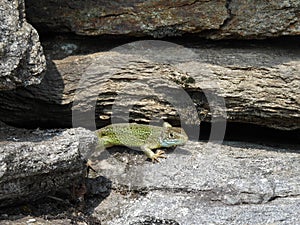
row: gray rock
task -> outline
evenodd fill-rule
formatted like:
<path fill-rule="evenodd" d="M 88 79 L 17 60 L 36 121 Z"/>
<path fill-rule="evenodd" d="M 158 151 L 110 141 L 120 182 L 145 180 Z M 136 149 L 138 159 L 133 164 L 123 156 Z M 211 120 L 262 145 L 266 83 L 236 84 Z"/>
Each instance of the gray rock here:
<path fill-rule="evenodd" d="M 96 170 L 102 170 L 101 174 L 111 180 L 113 191 L 110 196 L 97 206 L 93 215 L 102 219 L 103 224 L 165 224 L 203 224 L 296 224 L 299 216 L 300 196 L 300 161 L 299 146 L 287 146 L 275 147 L 235 142 L 225 142 L 221 144 L 205 143 L 189 141 L 184 147 L 177 148 L 158 164 L 153 164 L 147 161 L 141 155 L 134 159 L 132 152 L 117 153 L 111 150 L 106 151 L 106 158 L 97 162 L 97 154 L 94 159 Z M 183 154 L 182 150 L 189 151 Z M 127 158 L 131 158 L 128 162 Z"/>
<path fill-rule="evenodd" d="M 1 2 L 0 15 L 1 19 L 0 30 L 0 90 L 6 90 L 13 89 L 20 86 L 27 86 L 33 84 L 39 84 L 41 80 L 46 67 L 46 62 L 41 45 L 39 41 L 39 37 L 37 32 L 30 24 L 26 22 L 24 0 L 12 0 L 14 1 L 3 0 Z"/>
<path fill-rule="evenodd" d="M 202 224 L 238 224 L 240 225 L 253 224 L 257 225 L 262 224 L 298 224 L 300 198 L 298 197 L 293 198 L 277 199 L 267 204 L 261 205 L 242 205 L 228 206 L 215 203 L 209 203 L 202 200 L 201 194 L 195 195 L 180 193 L 166 193 L 158 191 L 155 191 L 150 193 L 146 196 L 131 202 L 127 205 L 121 208 L 122 213 L 121 217 L 113 219 L 109 221 L 105 221 L 101 224 L 120 225 L 168 224 L 175 225 L 181 225 L 189 224 L 193 225 Z"/>
<path fill-rule="evenodd" d="M 86 172 L 85 157 L 88 152 L 95 147 L 97 140 L 93 132 L 81 128 L 65 130 L 61 129 L 53 130 L 32 130 L 18 129 L 11 127 L 3 126 L 1 123 L 0 132 L 0 206 L 1 207 L 11 204 L 19 204 L 26 201 L 32 201 L 50 194 L 56 191 L 64 190 L 83 181 Z"/>

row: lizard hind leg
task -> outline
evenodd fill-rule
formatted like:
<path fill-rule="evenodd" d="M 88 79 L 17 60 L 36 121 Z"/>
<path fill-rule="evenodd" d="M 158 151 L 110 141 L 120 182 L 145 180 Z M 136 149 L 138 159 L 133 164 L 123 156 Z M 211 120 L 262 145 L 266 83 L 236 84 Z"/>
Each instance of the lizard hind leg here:
<path fill-rule="evenodd" d="M 142 146 L 141 148 L 142 150 L 145 154 L 153 163 L 158 162 L 159 162 L 159 158 L 168 158 L 164 155 L 165 153 L 165 151 L 161 150 L 157 150 L 155 154 L 152 150 L 152 149 L 147 146 Z"/>

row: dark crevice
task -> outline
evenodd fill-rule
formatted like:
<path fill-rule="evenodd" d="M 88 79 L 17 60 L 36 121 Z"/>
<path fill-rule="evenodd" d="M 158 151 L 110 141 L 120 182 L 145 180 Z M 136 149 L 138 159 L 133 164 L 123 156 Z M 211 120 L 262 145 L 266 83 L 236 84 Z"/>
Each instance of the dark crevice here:
<path fill-rule="evenodd" d="M 158 218 L 151 216 L 145 215 L 141 215 L 143 216 L 136 216 L 135 220 L 136 220 L 135 222 L 131 222 L 130 225 L 181 225 L 178 222 L 172 219 L 166 219 Z"/>
<path fill-rule="evenodd" d="M 227 123 L 224 141 L 231 141 L 250 142 L 265 145 L 276 147 L 282 145 L 280 144 L 287 145 L 298 145 L 300 138 L 300 130 L 292 130 L 288 131 L 265 127 L 257 125 L 242 123 Z M 199 139 L 203 141 L 208 141 L 211 130 L 211 123 L 206 122 L 202 122 L 200 129 L 200 135 Z"/>
<path fill-rule="evenodd" d="M 269 198 L 268 201 L 269 202 L 271 202 L 279 198 L 282 198 L 279 196 L 273 196 Z"/>
<path fill-rule="evenodd" d="M 232 0 L 226 0 L 225 6 L 227 10 L 228 16 L 220 27 L 220 29 L 227 26 L 228 23 L 232 20 L 233 16 L 231 11 L 230 6 Z"/>
<path fill-rule="evenodd" d="M 290 195 L 278 196 L 273 196 L 268 199 L 268 202 L 271 202 L 278 199 L 287 198 L 299 198 L 300 196 L 300 195 L 296 195 L 298 194 L 294 195 Z"/>
<path fill-rule="evenodd" d="M 145 196 L 151 192 L 154 191 L 158 191 L 174 193 L 190 194 L 191 193 L 197 194 L 198 193 L 205 193 L 214 194 L 219 191 L 215 190 L 211 190 L 213 189 L 207 190 L 197 190 L 189 188 L 176 188 L 164 187 L 160 188 L 156 187 L 148 187 L 140 188 L 137 190 L 131 188 L 127 186 L 120 186 L 116 188 L 111 188 L 114 190 L 121 193 L 126 193 L 128 192 L 140 195 L 141 196 Z"/>
<path fill-rule="evenodd" d="M 219 190 L 214 189 L 206 190 L 198 190 L 187 188 L 172 188 L 164 187 L 160 188 L 154 187 L 141 188 L 137 190 L 138 189 L 133 189 L 127 186 L 124 186 L 120 187 L 120 186 L 116 188 L 111 188 L 115 191 L 123 195 L 129 196 L 128 195 L 128 194 L 132 194 L 132 198 L 146 197 L 149 193 L 157 191 L 167 193 L 167 192 L 175 194 L 195 194 L 201 196 L 201 198 L 204 201 L 218 202 L 221 204 L 227 204 L 222 201 L 221 196 L 225 193 L 223 193 Z M 271 202 L 277 199 L 284 198 L 298 198 L 300 195 L 286 195 L 284 196 L 273 196 L 268 199 L 266 203 Z M 232 205 L 240 204 L 238 205 L 246 205 L 253 204 L 253 202 L 244 201 L 244 200 Z M 256 194 L 258 193 L 248 192 L 243 192 L 241 193 L 252 195 L 252 194 Z M 260 202 L 256 204 L 262 204 L 265 202 L 262 198 Z M 217 196 L 220 195 L 219 197 Z"/>

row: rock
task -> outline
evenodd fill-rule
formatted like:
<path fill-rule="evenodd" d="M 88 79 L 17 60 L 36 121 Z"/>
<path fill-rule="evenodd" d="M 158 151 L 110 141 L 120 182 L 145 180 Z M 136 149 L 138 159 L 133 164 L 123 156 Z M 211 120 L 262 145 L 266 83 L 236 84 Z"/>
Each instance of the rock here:
<path fill-rule="evenodd" d="M 57 191 L 65 190 L 83 181 L 86 172 L 85 159 L 85 155 L 95 147 L 97 139 L 92 132 L 81 128 L 65 130 L 60 129 L 52 130 L 32 130 L 18 129 L 1 125 L 0 132 L 0 198 L 0 207 L 6 206 L 12 204 L 19 204 L 28 201 L 33 201 L 51 194 Z"/>
<path fill-rule="evenodd" d="M 91 158 L 94 162 L 93 167 L 99 172 L 95 174 L 91 173 L 87 185 L 89 193 L 86 199 L 86 208 L 83 212 L 77 213 L 65 206 L 63 211 L 56 209 L 63 206 L 58 203 L 54 204 L 46 201 L 25 205 L 34 211 L 27 211 L 15 209 L 0 211 L 0 217 L 2 224 L 10 224 L 12 220 L 17 224 L 23 224 L 30 219 L 34 219 L 41 224 L 72 224 L 76 221 L 88 224 L 111 224 L 115 225 L 144 224 L 199 224 L 199 220 L 204 224 L 297 224 L 299 215 L 300 193 L 299 181 L 300 177 L 299 145 L 284 145 L 276 143 L 260 145 L 252 143 L 232 142 L 226 141 L 222 144 L 188 141 L 186 145 L 168 151 L 168 159 L 162 159 L 159 164 L 154 164 L 149 161 L 145 161 L 145 156 L 138 151 L 130 150 L 124 147 L 116 147 L 100 152 L 95 152 Z M 14 211 L 23 213 L 15 216 Z"/>
<path fill-rule="evenodd" d="M 219 1 L 195 1 L 191 0 L 175 1 L 118 1 L 113 2 L 97 1 L 96 5 L 94 1 L 76 2 L 62 1 L 58 4 L 52 1 L 46 1 L 40 2 L 28 0 L 26 2 L 29 21 L 37 27 L 42 32 L 48 30 L 56 32 L 74 32 L 81 35 L 100 35 L 107 34 L 120 35 L 143 36 L 150 35 L 159 38 L 167 36 L 177 36 L 188 32 L 193 33 L 197 33 L 202 31 L 221 28 L 220 27 L 228 17 L 225 0 Z"/>
<path fill-rule="evenodd" d="M 36 219 L 32 219 L 31 216 L 26 216 L 28 217 L 23 217 L 19 218 L 3 220 L 1 222 L 6 225 L 6 224 L 8 225 L 13 223 L 15 225 L 25 225 L 23 224 L 30 225 L 36 225 L 34 224 L 43 225 L 49 225 L 53 224 L 58 225 L 69 225 L 73 224 L 71 220 L 69 219 L 56 219 L 50 220 L 46 218 L 42 218 L 42 217 Z M 34 220 L 36 221 L 32 222 L 30 222 Z"/>
<path fill-rule="evenodd" d="M 0 15 L 1 19 L 0 30 L 0 90 L 5 90 L 14 89 L 17 87 L 40 83 L 44 71 L 46 67 L 46 62 L 39 39 L 38 33 L 30 24 L 26 22 L 25 15 L 25 8 L 23 0 L 12 0 L 14 1 L 3 0 L 1 3 Z"/>
<path fill-rule="evenodd" d="M 237 122 L 248 123 L 285 130 L 295 130 L 300 128 L 300 101 L 299 50 L 292 45 L 283 47 L 280 45 L 254 44 L 250 47 L 239 45 L 223 47 L 216 45 L 190 43 L 188 48 L 171 43 L 159 41 L 141 41 L 124 45 L 110 51 L 81 56 L 77 55 L 51 61 L 45 78 L 40 85 L 0 93 L 1 104 L 0 109 L 1 119 L 7 123 L 20 126 L 45 127 L 53 126 L 60 127 L 81 126 L 91 129 L 109 124 L 113 114 L 115 121 L 156 122 L 162 119 L 166 119 L 174 125 L 179 125 L 180 121 L 187 124 L 195 124 L 199 117 L 201 121 L 214 122 L 222 121 L 223 117 L 229 122 Z"/>
<path fill-rule="evenodd" d="M 300 180 L 300 158 L 298 146 L 279 146 L 275 147 L 255 144 L 236 142 L 225 142 L 221 145 L 219 144 L 189 141 L 185 146 L 177 148 L 168 154 L 168 158 L 155 165 L 147 161 L 144 157 L 128 161 L 121 158 L 134 158 L 134 153 L 118 149 L 119 154 L 114 149 L 107 150 L 107 157 L 97 161 L 98 155 L 93 159 L 95 168 L 102 171 L 102 175 L 111 180 L 113 193 L 96 207 L 93 216 L 101 218 L 104 224 L 151 224 L 163 224 L 158 222 L 163 220 L 167 224 L 199 224 L 199 220 L 204 224 L 263 224 L 267 223 L 282 224 L 291 224 L 296 223 L 299 214 L 300 194 L 299 184 Z M 182 153 L 183 149 L 188 153 Z"/>
<path fill-rule="evenodd" d="M 65 0 L 59 2 L 47 0 L 41 1 L 27 0 L 26 3 L 29 20 L 42 32 L 52 31 L 55 32 L 72 32 L 82 35 L 105 35 L 150 36 L 157 38 L 187 34 L 195 34 L 202 37 L 215 39 L 232 38 L 250 39 L 259 38 L 276 37 L 286 35 L 299 35 L 300 31 L 300 23 L 298 17 L 298 12 L 300 7 L 300 3 L 296 0 L 284 1 L 276 0 L 271 2 L 261 1 L 257 1 L 255 5 L 246 0 L 216 1 L 197 1 L 193 0 L 159 1 L 118 1 L 110 2 L 99 0 L 95 4 L 95 1 L 82 1 L 72 2 Z"/>
<path fill-rule="evenodd" d="M 106 225 L 126 225 L 165 224 L 175 225 L 184 224 L 264 224 L 268 223 L 272 224 L 297 224 L 298 219 L 300 198 L 298 197 L 293 198 L 277 199 L 270 203 L 262 205 L 243 205 L 229 206 L 204 202 L 201 198 L 200 194 L 196 194 L 193 196 L 181 193 L 171 194 L 173 193 L 162 193 L 159 191 L 149 193 L 147 196 L 131 202 L 120 209 L 124 211 L 120 216 L 108 221 L 104 220 Z"/>
<path fill-rule="evenodd" d="M 258 39 L 290 35 L 300 35 L 300 23 L 298 13 L 300 6 L 300 2 L 296 0 L 284 1 L 276 0 L 271 2 L 263 1 L 257 1 L 256 4 L 252 4 L 248 1 L 244 0 L 231 0 L 228 4 L 229 17 L 222 27 L 215 34 L 209 35 L 210 38 L 217 39 L 229 38 L 250 39 Z"/>

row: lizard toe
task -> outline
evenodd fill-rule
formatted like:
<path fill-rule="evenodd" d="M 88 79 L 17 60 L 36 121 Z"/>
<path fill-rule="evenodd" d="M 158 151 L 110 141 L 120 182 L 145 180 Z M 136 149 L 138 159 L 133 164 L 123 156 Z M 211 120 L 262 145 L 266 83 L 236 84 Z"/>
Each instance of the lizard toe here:
<path fill-rule="evenodd" d="M 161 150 L 157 150 L 155 154 L 151 157 L 153 163 L 158 162 L 159 164 L 159 160 L 157 159 L 162 158 L 168 158 L 164 155 L 165 153 L 165 151 Z"/>

